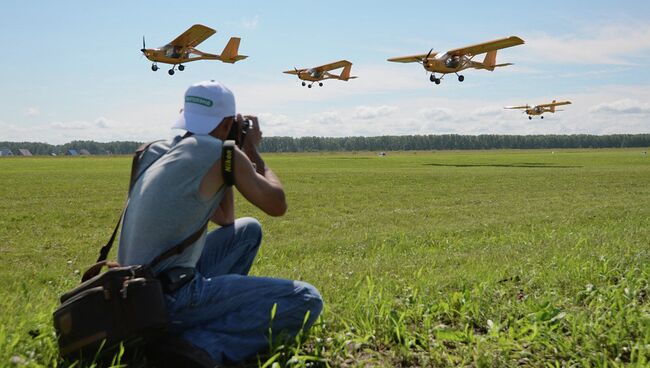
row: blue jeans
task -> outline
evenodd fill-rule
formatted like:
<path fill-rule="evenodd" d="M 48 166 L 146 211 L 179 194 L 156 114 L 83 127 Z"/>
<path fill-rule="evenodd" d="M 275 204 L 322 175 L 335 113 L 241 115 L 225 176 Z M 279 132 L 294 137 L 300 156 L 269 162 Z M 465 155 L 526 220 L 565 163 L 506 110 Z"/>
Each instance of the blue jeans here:
<path fill-rule="evenodd" d="M 322 310 L 323 303 L 319 291 L 305 282 L 262 277 L 247 276 L 261 243 L 262 234 L 259 222 L 252 218 L 242 218 L 236 220 L 234 225 L 216 229 L 208 234 L 204 249 L 196 268 L 196 276 L 191 282 L 170 295 L 166 295 L 168 312 L 170 316 L 170 331 L 206 351 L 219 363 L 237 363 L 269 348 L 268 331 L 271 326 L 274 338 L 282 333 L 294 336 L 303 328 L 307 329 L 314 323 Z M 277 304 L 275 317 L 271 323 L 271 309 Z M 309 318 L 303 326 L 304 317 L 309 310 Z"/>

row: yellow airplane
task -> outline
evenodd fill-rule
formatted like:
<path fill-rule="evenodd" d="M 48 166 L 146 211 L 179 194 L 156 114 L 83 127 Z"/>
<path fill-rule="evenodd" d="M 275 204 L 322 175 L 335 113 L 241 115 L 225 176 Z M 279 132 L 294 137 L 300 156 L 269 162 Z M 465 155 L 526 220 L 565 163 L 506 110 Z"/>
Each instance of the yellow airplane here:
<path fill-rule="evenodd" d="M 492 71 L 496 68 L 511 65 L 511 63 L 500 64 L 496 64 L 496 58 L 497 50 L 515 46 L 525 43 L 521 38 L 514 36 L 496 40 L 456 49 L 441 53 L 434 52 L 432 48 L 427 54 L 413 55 L 386 59 L 391 62 L 411 63 L 416 62 L 422 64 L 425 70 L 432 73 L 429 80 L 439 85 L 445 74 L 452 73 L 457 75 L 459 83 L 464 81 L 464 76 L 457 73 L 460 71 L 470 68 L 487 70 Z M 486 53 L 483 62 L 473 61 L 475 55 Z M 436 77 L 435 73 L 443 74 L 440 78 Z"/>
<path fill-rule="evenodd" d="M 524 109 L 523 113 L 527 113 L 529 120 L 531 120 L 533 115 L 540 115 L 541 120 L 545 117 L 541 115 L 546 112 L 554 113 L 562 110 L 556 110 L 556 106 L 567 105 L 572 103 L 569 101 L 562 101 L 558 102 L 554 100 L 550 103 L 537 105 L 535 106 L 523 105 L 525 106 L 513 106 L 503 107 L 506 109 Z"/>
<path fill-rule="evenodd" d="M 341 60 L 336 62 L 331 63 L 320 66 L 307 69 L 300 69 L 294 68 L 294 70 L 286 71 L 282 73 L 297 75 L 299 79 L 303 81 L 302 86 L 307 85 L 310 89 L 316 81 L 319 86 L 323 86 L 322 80 L 329 79 L 335 79 L 347 81 L 358 77 L 350 75 L 352 63 L 346 60 Z M 329 72 L 334 70 L 343 68 L 340 74 L 333 74 Z M 311 82 L 308 86 L 305 81 Z"/>
<path fill-rule="evenodd" d="M 167 73 L 172 76 L 177 65 L 179 71 L 183 71 L 186 67 L 181 63 L 185 63 L 198 60 L 220 60 L 226 63 L 234 63 L 248 57 L 243 55 L 238 55 L 238 50 L 240 42 L 240 38 L 236 37 L 231 38 L 220 55 L 205 53 L 194 48 L 214 34 L 216 30 L 200 24 L 195 24 L 175 39 L 163 47 L 151 49 L 147 49 L 145 45 L 145 40 L 143 36 L 143 46 L 140 51 L 150 60 L 153 61 L 152 71 L 158 71 L 157 62 L 174 65 Z"/>

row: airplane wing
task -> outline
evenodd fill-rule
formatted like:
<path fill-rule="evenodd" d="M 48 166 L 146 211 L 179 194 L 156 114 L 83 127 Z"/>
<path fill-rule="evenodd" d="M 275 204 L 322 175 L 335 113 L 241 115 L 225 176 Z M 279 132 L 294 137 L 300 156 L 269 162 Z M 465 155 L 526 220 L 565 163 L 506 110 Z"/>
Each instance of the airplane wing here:
<path fill-rule="evenodd" d="M 171 42 L 170 45 L 174 46 L 183 47 L 195 47 L 208 38 L 217 32 L 213 29 L 203 25 L 199 24 L 195 24 Z"/>
<path fill-rule="evenodd" d="M 312 68 L 315 70 L 322 71 L 329 71 L 341 68 L 352 65 L 352 63 L 346 60 L 341 60 L 339 61 L 323 65 L 316 67 Z"/>
<path fill-rule="evenodd" d="M 410 56 L 396 57 L 387 59 L 387 61 L 394 62 L 409 63 L 416 62 L 420 62 L 429 55 L 429 57 L 433 57 L 438 53 L 434 52 L 432 52 L 429 54 L 412 55 Z"/>
<path fill-rule="evenodd" d="M 448 51 L 447 54 L 455 56 L 467 55 L 471 56 L 480 54 L 492 51 L 506 48 L 522 44 L 525 42 L 520 38 L 515 36 L 512 36 L 505 38 L 491 41 L 474 45 L 456 49 Z"/>
<path fill-rule="evenodd" d="M 545 104 L 541 104 L 537 106 L 539 107 L 549 107 L 565 105 L 571 104 L 571 102 L 569 101 L 561 101 L 560 102 L 556 102 Z"/>
<path fill-rule="evenodd" d="M 526 109 L 531 107 L 527 105 L 523 105 L 521 106 L 509 106 L 503 107 L 506 109 Z"/>
<path fill-rule="evenodd" d="M 307 70 L 308 69 L 293 69 L 295 70 L 284 71 L 283 73 L 289 74 L 296 75 Z"/>

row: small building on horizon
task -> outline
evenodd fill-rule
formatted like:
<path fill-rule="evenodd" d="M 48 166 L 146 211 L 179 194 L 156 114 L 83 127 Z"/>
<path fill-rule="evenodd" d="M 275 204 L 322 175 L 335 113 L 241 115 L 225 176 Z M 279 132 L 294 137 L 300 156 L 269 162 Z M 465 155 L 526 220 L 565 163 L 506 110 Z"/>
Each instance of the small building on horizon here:
<path fill-rule="evenodd" d="M 18 149 L 17 151 L 17 155 L 20 156 L 33 156 L 29 149 Z"/>
<path fill-rule="evenodd" d="M 8 148 L 4 147 L 3 147 L 1 148 L 0 149 L 0 156 L 14 156 L 13 152 Z"/>

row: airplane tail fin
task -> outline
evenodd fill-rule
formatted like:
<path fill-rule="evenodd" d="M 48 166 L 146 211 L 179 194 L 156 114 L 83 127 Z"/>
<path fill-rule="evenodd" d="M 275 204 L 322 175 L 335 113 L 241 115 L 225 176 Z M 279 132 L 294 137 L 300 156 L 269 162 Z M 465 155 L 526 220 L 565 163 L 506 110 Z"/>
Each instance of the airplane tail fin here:
<path fill-rule="evenodd" d="M 487 52 L 483 62 L 483 66 L 488 70 L 493 71 L 495 68 L 508 66 L 514 64 L 510 63 L 506 63 L 496 64 L 496 59 L 497 51 L 495 50 Z"/>
<path fill-rule="evenodd" d="M 344 67 L 339 77 L 342 80 L 348 81 L 347 80 L 356 78 L 356 76 L 350 76 L 351 68 L 352 64 L 349 64 Z"/>
<path fill-rule="evenodd" d="M 244 59 L 248 56 L 240 55 L 238 54 L 238 50 L 240 43 L 241 39 L 237 37 L 232 37 L 227 44 L 222 52 L 220 56 L 222 61 L 229 63 L 233 63 L 240 60 Z"/>
<path fill-rule="evenodd" d="M 550 111 L 551 113 L 555 113 L 556 110 L 556 106 L 554 105 L 550 107 Z M 553 100 L 552 103 L 555 104 L 556 102 L 556 100 Z"/>
<path fill-rule="evenodd" d="M 491 70 L 495 67 L 496 63 L 496 58 L 497 52 L 498 51 L 494 50 L 486 53 L 483 63 L 485 67 Z"/>

